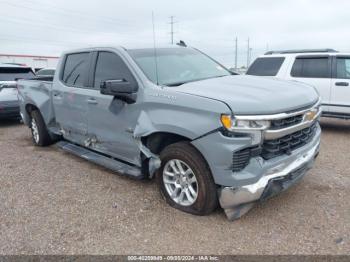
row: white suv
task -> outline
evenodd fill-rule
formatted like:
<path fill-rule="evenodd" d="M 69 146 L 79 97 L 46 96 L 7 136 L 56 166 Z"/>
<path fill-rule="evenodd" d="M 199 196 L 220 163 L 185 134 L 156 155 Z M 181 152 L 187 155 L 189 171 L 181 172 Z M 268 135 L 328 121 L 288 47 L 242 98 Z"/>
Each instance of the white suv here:
<path fill-rule="evenodd" d="M 300 81 L 314 86 L 318 91 L 322 99 L 322 104 L 323 116 L 345 118 L 350 118 L 350 53 L 341 53 L 331 49 L 315 49 L 311 50 L 297 50 L 275 51 L 270 51 L 259 57 L 255 60 L 249 68 L 246 74 L 251 75 L 275 77 L 286 80 Z"/>

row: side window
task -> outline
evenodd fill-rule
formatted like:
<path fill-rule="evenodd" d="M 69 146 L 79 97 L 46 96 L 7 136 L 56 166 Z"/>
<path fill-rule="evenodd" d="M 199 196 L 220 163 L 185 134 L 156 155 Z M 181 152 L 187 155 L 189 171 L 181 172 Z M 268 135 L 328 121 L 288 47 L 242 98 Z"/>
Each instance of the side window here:
<path fill-rule="evenodd" d="M 96 64 L 94 80 L 94 88 L 100 88 L 101 81 L 110 80 L 116 80 L 125 79 L 131 83 L 135 83 L 136 81 L 127 66 L 121 58 L 117 55 L 111 52 L 107 52 L 103 51 L 104 52 L 99 52 Z"/>
<path fill-rule="evenodd" d="M 89 53 L 78 53 L 74 54 L 71 54 L 67 55 L 63 72 L 62 81 L 68 85 L 69 86 L 83 87 L 89 61 Z"/>
<path fill-rule="evenodd" d="M 337 57 L 336 60 L 336 78 L 345 79 L 350 79 L 350 57 Z"/>
<path fill-rule="evenodd" d="M 291 71 L 291 76 L 295 77 L 314 78 L 328 78 L 330 77 L 329 72 L 329 68 L 328 57 L 307 57 L 305 58 L 296 58 Z"/>
<path fill-rule="evenodd" d="M 284 57 L 264 57 L 262 58 L 257 58 L 253 63 L 248 69 L 246 74 L 250 75 L 265 76 L 276 76 L 282 64 L 285 59 Z"/>

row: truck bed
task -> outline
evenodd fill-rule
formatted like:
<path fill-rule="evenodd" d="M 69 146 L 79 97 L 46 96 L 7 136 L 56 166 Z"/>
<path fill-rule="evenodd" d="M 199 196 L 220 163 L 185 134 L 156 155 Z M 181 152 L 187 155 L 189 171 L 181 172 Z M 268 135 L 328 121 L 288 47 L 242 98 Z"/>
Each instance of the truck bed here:
<path fill-rule="evenodd" d="M 37 107 L 42 113 L 42 115 L 46 123 L 49 123 L 54 118 L 54 114 L 51 97 L 52 87 L 52 77 L 36 77 L 38 78 L 26 79 L 21 79 L 17 81 L 18 93 L 22 115 L 23 120 L 26 125 L 29 125 L 30 121 L 30 108 Z"/>

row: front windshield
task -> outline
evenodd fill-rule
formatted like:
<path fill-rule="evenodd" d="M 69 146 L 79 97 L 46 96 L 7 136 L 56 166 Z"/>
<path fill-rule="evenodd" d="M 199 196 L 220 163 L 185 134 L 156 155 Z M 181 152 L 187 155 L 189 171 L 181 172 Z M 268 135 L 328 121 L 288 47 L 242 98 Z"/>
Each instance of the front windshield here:
<path fill-rule="evenodd" d="M 157 66 L 158 72 L 156 73 L 155 54 L 155 49 L 138 49 L 128 50 L 129 53 L 144 73 L 153 83 L 157 83 L 157 74 L 158 73 L 158 85 L 177 86 L 189 82 L 205 79 L 231 75 L 229 71 L 202 53 L 194 49 L 181 47 L 181 48 L 156 48 L 157 60 Z"/>

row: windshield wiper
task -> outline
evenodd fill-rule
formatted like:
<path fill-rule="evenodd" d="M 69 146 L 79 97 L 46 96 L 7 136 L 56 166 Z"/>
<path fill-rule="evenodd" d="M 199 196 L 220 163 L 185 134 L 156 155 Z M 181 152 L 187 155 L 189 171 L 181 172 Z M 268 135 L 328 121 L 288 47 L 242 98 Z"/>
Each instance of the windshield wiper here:
<path fill-rule="evenodd" d="M 170 87 L 179 86 L 190 82 L 194 82 L 204 80 L 213 78 L 217 78 L 227 76 L 229 75 L 221 75 L 217 76 L 211 77 L 202 78 L 186 81 L 177 82 L 166 84 L 163 85 Z"/>
<path fill-rule="evenodd" d="M 192 82 L 190 81 L 185 81 L 181 82 L 177 82 L 168 84 L 163 84 L 166 86 L 170 87 L 179 86 L 189 82 Z"/>

